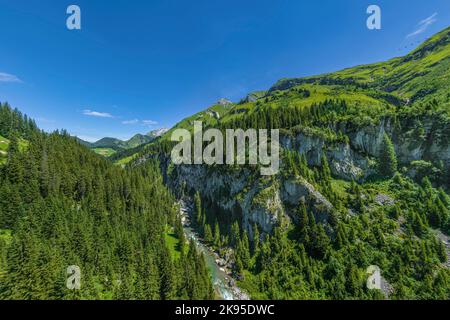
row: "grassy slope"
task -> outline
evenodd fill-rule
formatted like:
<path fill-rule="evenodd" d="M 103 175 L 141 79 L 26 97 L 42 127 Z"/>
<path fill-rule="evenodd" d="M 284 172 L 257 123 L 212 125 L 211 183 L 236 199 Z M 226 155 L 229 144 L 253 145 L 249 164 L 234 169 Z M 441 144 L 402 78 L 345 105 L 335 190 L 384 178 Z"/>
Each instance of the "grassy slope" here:
<path fill-rule="evenodd" d="M 1 136 L 0 137 L 0 164 L 2 164 L 6 162 L 7 156 L 7 152 L 9 144 L 9 140 Z"/>
<path fill-rule="evenodd" d="M 191 130 L 193 126 L 193 121 L 201 121 L 203 124 L 203 126 L 213 126 L 218 123 L 218 119 L 213 116 L 213 112 L 217 112 L 221 119 L 233 109 L 234 104 L 226 106 L 218 104 L 215 104 L 207 109 L 184 119 L 178 123 L 172 128 L 162 136 L 162 140 L 169 140 L 173 132 L 177 129 L 186 129 Z"/>
<path fill-rule="evenodd" d="M 359 66 L 342 70 L 338 72 L 322 75 L 321 77 L 336 79 L 351 79 L 361 84 L 366 84 L 374 88 L 392 93 L 403 99 L 419 98 L 419 100 L 427 101 L 433 98 L 447 95 L 450 91 L 450 81 L 448 81 L 450 74 L 450 27 L 432 37 L 405 57 L 395 58 L 385 62 Z M 415 96 L 422 90 L 437 90 L 426 97 Z"/>
<path fill-rule="evenodd" d="M 234 104 L 226 106 L 218 104 L 215 104 L 207 109 L 184 119 L 178 123 L 172 128 L 164 134 L 156 141 L 166 141 L 170 140 L 172 133 L 177 129 L 186 129 L 192 131 L 194 121 L 201 121 L 205 127 L 208 126 L 213 126 L 217 124 L 219 120 L 214 117 L 214 112 L 218 113 L 221 119 L 233 109 Z M 137 153 L 132 155 L 128 155 L 114 162 L 119 165 L 125 165 L 129 163 L 137 157 Z M 148 143 L 151 144 L 152 142 Z"/>
<path fill-rule="evenodd" d="M 129 163 L 136 158 L 137 154 L 134 155 L 122 158 L 121 159 L 114 162 L 117 165 L 125 165 Z"/>
<path fill-rule="evenodd" d="M 268 99 L 260 98 L 259 105 L 269 106 L 274 108 L 285 107 L 296 107 L 301 108 L 330 99 L 336 99 L 345 100 L 350 105 L 356 106 L 372 117 L 395 110 L 394 102 L 408 103 L 408 100 L 415 102 L 427 102 L 436 97 L 444 109 L 450 109 L 450 51 L 450 27 L 434 36 L 405 57 L 397 58 L 384 62 L 350 68 L 336 72 L 313 77 L 294 79 L 284 79 L 277 82 L 268 93 Z M 225 122 L 253 112 L 258 112 L 258 102 L 250 102 L 234 106 L 220 121 Z M 305 98 L 299 93 L 299 89 L 307 90 L 312 94 Z M 187 120 L 191 120 L 194 116 L 184 120 L 179 124 L 185 124 Z"/>
<path fill-rule="evenodd" d="M 116 153 L 116 151 L 114 149 L 110 148 L 94 148 L 93 151 L 98 154 L 105 157 L 108 157 Z"/>
<path fill-rule="evenodd" d="M 0 165 L 5 163 L 7 159 L 7 154 L 10 141 L 2 136 L 0 136 Z M 28 141 L 24 140 L 25 139 L 20 139 L 19 142 L 19 148 L 21 151 L 25 150 L 28 146 Z"/>
<path fill-rule="evenodd" d="M 167 244 L 169 250 L 173 258 L 178 259 L 180 258 L 181 253 L 179 248 L 180 242 L 178 238 L 176 236 L 174 232 L 173 228 L 170 228 L 168 226 L 165 235 L 165 240 Z"/>
<path fill-rule="evenodd" d="M 282 91 L 275 91 L 271 93 L 267 100 L 262 100 L 265 102 L 251 102 L 238 105 L 221 120 L 223 122 L 231 121 L 242 116 L 242 114 L 250 115 L 261 110 L 256 106 L 261 105 L 273 108 L 307 108 L 314 104 L 320 103 L 330 99 L 337 100 L 345 100 L 349 106 L 357 108 L 365 114 L 375 116 L 387 111 L 396 109 L 388 100 L 373 98 L 373 92 L 358 88 L 351 88 L 351 90 L 343 86 L 339 85 L 301 84 Z M 298 94 L 298 90 L 308 90 L 311 94 L 308 98 Z M 233 112 L 238 109 L 240 112 Z"/>
<path fill-rule="evenodd" d="M 360 115 L 367 118 L 376 119 L 384 115 L 394 113 L 398 105 L 425 102 L 435 99 L 439 100 L 440 107 L 450 113 L 450 57 L 450 27 L 432 37 L 406 56 L 394 58 L 388 61 L 348 68 L 337 72 L 303 78 L 285 79 L 279 80 L 269 91 L 256 95 L 257 101 L 240 103 L 229 106 L 216 105 L 182 120 L 174 127 L 162 136 L 162 140 L 169 140 L 174 130 L 182 128 L 192 130 L 193 121 L 202 121 L 205 126 L 213 126 L 218 123 L 226 123 L 240 117 L 257 112 L 263 107 L 280 108 L 307 108 L 316 103 L 322 102 L 328 99 L 337 99 L 344 100 Z M 121 165 L 133 160 L 135 156 L 129 156 L 118 161 Z M 220 120 L 215 119 L 208 113 L 213 110 L 219 112 Z M 352 111 L 345 120 L 361 121 L 361 118 L 355 118 Z M 308 98 L 301 94 L 302 90 L 310 91 Z"/>

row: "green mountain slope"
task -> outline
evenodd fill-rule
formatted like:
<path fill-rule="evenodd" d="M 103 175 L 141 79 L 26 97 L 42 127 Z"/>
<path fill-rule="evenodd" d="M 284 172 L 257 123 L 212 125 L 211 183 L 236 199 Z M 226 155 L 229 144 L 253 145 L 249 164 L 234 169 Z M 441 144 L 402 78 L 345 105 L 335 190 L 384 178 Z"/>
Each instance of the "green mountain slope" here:
<path fill-rule="evenodd" d="M 225 99 L 221 99 L 215 104 L 209 107 L 205 110 L 184 119 L 178 123 L 172 128 L 166 132 L 162 134 L 162 140 L 170 139 L 170 137 L 174 130 L 179 129 L 192 129 L 194 121 L 201 121 L 205 126 L 217 126 L 223 118 L 225 116 L 232 110 L 235 105 L 231 102 Z"/>
<path fill-rule="evenodd" d="M 390 61 L 354 67 L 337 72 L 319 76 L 296 79 L 285 79 L 281 80 L 270 89 L 270 91 L 285 90 L 297 85 L 305 83 L 339 83 L 367 88 L 374 89 L 389 93 L 404 101 L 411 103 L 419 101 L 426 102 L 432 99 L 448 98 L 448 93 L 450 90 L 450 82 L 448 81 L 450 73 L 450 28 L 447 28 L 431 38 L 405 57 L 395 58 Z"/>
<path fill-rule="evenodd" d="M 134 148 L 124 150 L 113 155 L 111 158 L 117 165 L 125 165 L 131 162 L 139 156 L 146 153 L 146 147 L 152 148 L 156 144 L 169 142 L 172 134 L 176 129 L 185 129 L 192 130 L 194 121 L 201 121 L 205 127 L 210 126 L 217 126 L 220 124 L 220 120 L 227 115 L 227 113 L 234 109 L 235 104 L 225 99 L 221 99 L 215 104 L 203 111 L 182 120 L 170 129 L 162 129 L 150 132 L 147 136 L 154 137 L 154 145 L 151 141 L 147 144 L 142 144 Z"/>
<path fill-rule="evenodd" d="M 330 100 L 343 100 L 350 106 L 358 107 L 358 113 L 375 118 L 393 111 L 399 106 L 430 102 L 434 99 L 438 100 L 441 109 L 448 111 L 450 107 L 450 30 L 449 27 L 431 38 L 405 57 L 395 58 L 390 61 L 354 67 L 333 73 L 303 78 L 285 79 L 279 81 L 266 92 L 255 96 L 249 95 L 253 99 L 245 99 L 239 104 L 228 110 L 219 121 L 223 123 L 263 110 L 262 106 L 273 108 L 303 108 Z M 184 123 L 193 117 L 181 121 Z"/>
<path fill-rule="evenodd" d="M 106 157 L 110 157 L 118 152 L 122 152 L 130 149 L 134 149 L 151 142 L 167 131 L 166 129 L 161 129 L 152 131 L 145 135 L 141 134 L 137 134 L 128 140 L 124 141 L 116 138 L 106 137 L 92 143 L 76 138 L 81 144 L 95 151 L 96 153 Z"/>
<path fill-rule="evenodd" d="M 161 137 L 163 141 L 169 141 L 173 130 L 180 128 L 192 130 L 193 121 L 202 121 L 205 127 L 254 127 L 259 128 L 267 126 L 266 121 L 261 119 L 270 117 L 273 110 L 277 110 L 273 118 L 292 118 L 284 121 L 271 121 L 278 124 L 277 128 L 290 129 L 302 123 L 308 126 L 320 126 L 319 131 L 324 131 L 324 127 L 333 127 L 338 121 L 352 121 L 355 125 L 372 124 L 384 117 L 395 115 L 400 110 L 414 110 L 425 104 L 435 101 L 440 110 L 450 114 L 450 53 L 450 29 L 449 27 L 428 40 L 408 55 L 383 62 L 349 68 L 337 72 L 316 76 L 280 80 L 268 90 L 251 93 L 239 103 L 217 103 L 205 110 L 182 120 Z M 344 102 L 346 106 L 345 112 L 328 111 L 323 121 L 311 121 L 314 111 L 330 101 Z M 122 158 L 119 154 L 116 160 L 127 162 L 136 157 L 128 152 Z"/>
<path fill-rule="evenodd" d="M 183 120 L 158 140 L 118 161 L 131 161 L 134 167 L 152 158 L 159 159 L 168 186 L 178 195 L 196 198 L 196 227 L 207 243 L 219 253 L 232 251 L 235 255 L 231 263 L 235 279 L 253 298 L 264 299 L 439 299 L 449 300 L 450 296 L 449 245 L 442 241 L 450 234 L 450 85 L 450 28 L 447 28 L 404 57 L 312 77 L 280 80 L 269 90 L 250 95 L 238 103 L 218 104 Z M 281 168 L 279 174 L 269 177 L 261 176 L 257 166 L 177 165 L 170 164 L 171 134 L 176 127 L 192 130 L 194 120 L 202 121 L 205 127 L 230 128 L 281 129 Z M 367 290 L 365 273 L 371 264 L 380 267 L 385 285 L 381 291 Z M 217 110 L 220 115 L 214 115 L 210 110 Z"/>
<path fill-rule="evenodd" d="M 115 138 L 105 137 L 91 144 L 92 147 L 95 148 L 104 148 L 121 149 L 126 148 L 126 142 L 123 141 Z"/>
<path fill-rule="evenodd" d="M 126 144 L 127 148 L 134 148 L 143 144 L 145 144 L 153 140 L 154 138 L 147 135 L 137 134 L 134 136 L 129 140 L 128 140 Z"/>
<path fill-rule="evenodd" d="M 6 163 L 7 157 L 7 153 L 9 144 L 9 140 L 1 136 L 0 137 L 0 164 L 2 164 Z"/>
<path fill-rule="evenodd" d="M 213 297 L 212 287 L 202 255 L 197 252 L 193 243 L 188 248 L 180 239 L 179 248 L 184 254 L 175 256 L 166 239 L 167 230 L 179 226 L 174 198 L 164 186 L 157 163 L 148 163 L 140 168 L 124 170 L 99 157 L 65 132 L 48 134 L 40 132 L 37 128 L 26 126 L 28 119 L 3 104 L 0 109 L 0 125 L 14 118 L 15 130 L 9 130 L 9 126 L 0 128 L 9 139 L 8 160 L 5 165 L 0 167 L 0 300 L 99 300 L 209 299 Z M 71 290 L 67 287 L 68 267 L 76 265 L 81 277 L 81 290 Z M 21 148 L 18 137 L 28 139 L 27 148 Z M 178 228 L 174 236 L 184 239 Z"/>

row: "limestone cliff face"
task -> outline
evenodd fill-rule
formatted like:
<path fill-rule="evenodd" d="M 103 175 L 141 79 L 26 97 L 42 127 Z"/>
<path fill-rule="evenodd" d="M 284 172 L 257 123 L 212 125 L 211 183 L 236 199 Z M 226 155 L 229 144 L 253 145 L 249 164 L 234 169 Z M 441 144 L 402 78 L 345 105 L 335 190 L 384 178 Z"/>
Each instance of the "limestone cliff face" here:
<path fill-rule="evenodd" d="M 251 233 L 251 227 L 255 222 L 265 232 L 270 233 L 276 225 L 286 223 L 296 219 L 295 211 L 302 202 L 315 216 L 316 220 L 321 222 L 327 227 L 329 218 L 334 209 L 331 203 L 310 184 L 301 177 L 291 178 L 276 177 L 269 178 L 260 176 L 259 172 L 243 167 L 192 165 L 169 166 L 167 161 L 166 167 L 168 183 L 177 191 L 185 187 L 191 190 L 199 191 L 201 195 L 222 210 L 231 214 L 238 214 L 242 219 L 242 225 Z M 403 165 L 408 166 L 411 161 L 440 159 L 446 168 L 450 168 L 450 124 L 441 119 L 422 117 L 420 122 L 416 119 L 406 119 L 394 120 L 389 118 L 381 119 L 377 125 L 358 127 L 349 124 L 338 124 L 334 130 L 342 132 L 349 137 L 348 142 L 329 141 L 325 138 L 315 134 L 302 133 L 282 135 L 280 141 L 282 148 L 295 150 L 305 155 L 309 165 L 320 165 L 322 154 L 326 153 L 333 175 L 348 180 L 363 180 L 376 171 L 376 159 L 379 155 L 384 134 L 387 133 L 393 140 L 399 161 Z"/>
<path fill-rule="evenodd" d="M 308 209 L 313 211 L 317 222 L 327 223 L 330 216 L 334 210 L 332 204 L 319 192 L 309 183 L 304 179 L 300 177 L 292 178 L 284 181 L 283 184 L 282 194 L 284 202 L 292 207 L 296 207 L 300 204 L 304 204 Z"/>
<path fill-rule="evenodd" d="M 450 167 L 450 123 L 445 117 L 433 116 L 419 116 L 415 119 L 407 118 L 395 120 L 388 118 L 382 118 L 377 125 L 356 127 L 348 123 L 338 125 L 333 129 L 348 135 L 349 143 L 335 142 L 328 142 L 322 137 L 300 133 L 294 136 L 282 136 L 281 141 L 282 148 L 293 149 L 305 155 L 309 165 L 320 165 L 322 153 L 326 153 L 332 171 L 335 176 L 348 180 L 362 180 L 376 172 L 376 164 L 374 160 L 379 157 L 384 134 L 388 134 L 393 142 L 400 165 L 408 167 L 412 161 L 422 160 L 429 161 L 437 165 L 436 161 L 441 161 L 444 170 L 448 171 Z"/>
<path fill-rule="evenodd" d="M 309 165 L 318 166 L 321 164 L 322 153 L 325 153 L 330 163 L 330 167 L 334 175 L 338 176 L 344 179 L 351 180 L 360 180 L 373 172 L 370 162 L 368 159 L 359 153 L 354 151 L 348 143 L 327 143 L 325 139 L 321 137 L 312 135 L 308 135 L 304 133 L 300 133 L 293 136 L 283 136 L 280 140 L 281 146 L 286 149 L 296 150 L 301 154 L 305 155 Z"/>
<path fill-rule="evenodd" d="M 361 154 L 367 154 L 368 156 L 377 158 L 380 154 L 381 147 L 383 136 L 386 132 L 392 138 L 398 159 L 402 166 L 409 166 L 412 161 L 422 160 L 429 161 L 436 165 L 441 162 L 445 171 L 448 171 L 450 167 L 450 124 L 449 120 L 438 115 L 431 116 L 427 115 L 419 115 L 415 118 L 400 118 L 395 121 L 389 118 L 383 118 L 377 125 L 354 129 L 348 127 L 343 130 L 349 137 L 351 148 Z"/>
<path fill-rule="evenodd" d="M 450 167 L 450 120 L 436 116 L 432 117 L 427 116 L 415 121 L 411 120 L 400 125 L 400 127 L 394 129 L 393 135 L 397 153 L 400 161 L 404 163 L 409 163 L 415 160 L 442 161 L 444 166 L 448 170 Z"/>
<path fill-rule="evenodd" d="M 186 187 L 191 190 L 198 191 L 205 198 L 211 201 L 222 210 L 231 214 L 238 212 L 242 219 L 242 226 L 252 235 L 252 226 L 256 223 L 263 232 L 270 233 L 276 225 L 288 223 L 294 218 L 293 211 L 302 203 L 312 210 L 317 220 L 326 224 L 333 208 L 330 202 L 305 180 L 301 178 L 293 178 L 287 181 L 258 176 L 259 172 L 252 172 L 245 168 L 241 168 L 222 170 L 201 165 L 181 165 L 173 167 L 168 175 L 168 182 L 172 187 L 179 189 Z"/>
<path fill-rule="evenodd" d="M 343 128 L 345 133 L 349 136 L 350 144 L 351 148 L 365 154 L 376 157 L 380 154 L 382 141 L 385 133 L 391 136 L 392 135 L 393 127 L 390 119 L 381 119 L 378 125 L 372 126 L 368 126 L 360 128 L 349 128 L 348 126 Z"/>
<path fill-rule="evenodd" d="M 186 188 L 197 191 L 205 198 L 209 200 L 222 210 L 231 214 L 237 213 L 241 215 L 243 226 L 251 232 L 251 225 L 257 223 L 264 232 L 271 232 L 273 228 L 285 214 L 278 190 L 275 188 L 269 192 L 260 184 L 260 181 L 255 181 L 255 174 L 245 168 L 233 170 L 232 169 L 224 171 L 216 168 L 212 168 L 202 165 L 181 165 L 173 168 L 168 177 L 168 184 L 177 189 Z"/>

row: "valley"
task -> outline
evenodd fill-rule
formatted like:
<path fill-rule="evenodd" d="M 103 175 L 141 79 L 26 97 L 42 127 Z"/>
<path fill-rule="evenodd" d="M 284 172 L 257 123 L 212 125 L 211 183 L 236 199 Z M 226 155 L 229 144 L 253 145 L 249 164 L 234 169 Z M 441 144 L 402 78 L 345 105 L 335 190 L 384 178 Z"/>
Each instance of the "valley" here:
<path fill-rule="evenodd" d="M 218 299 L 229 300 L 249 300 L 249 296 L 236 286 L 236 281 L 233 277 L 232 272 L 232 267 L 231 263 L 226 264 L 224 257 L 222 257 L 202 240 L 194 228 L 191 221 L 194 213 L 194 205 L 192 199 L 183 199 L 179 201 L 180 211 L 180 216 L 187 239 L 190 239 L 194 241 L 199 251 L 204 254 L 207 266 L 209 269 L 211 275 L 214 288 Z"/>
<path fill-rule="evenodd" d="M 378 63 L 353 67 L 328 74 L 280 80 L 266 90 L 250 93 L 236 103 L 223 98 L 201 111 L 180 121 L 172 128 L 136 135 L 128 141 L 107 138 L 91 143 L 72 137 L 64 129 L 49 133 L 39 129 L 34 121 L 4 102 L 0 108 L 0 298 L 40 300 L 84 299 L 124 300 L 231 299 L 248 300 L 448 300 L 450 296 L 449 244 L 450 220 L 450 30 L 448 26 L 405 56 Z M 174 163 L 171 153 L 177 145 L 172 136 L 180 130 L 191 137 L 199 122 L 205 130 L 214 129 L 219 137 L 229 130 L 279 130 L 279 170 L 271 175 L 262 175 L 263 164 L 185 162 Z M 84 285 L 80 291 L 70 291 L 64 285 L 67 265 L 78 265 L 83 273 Z M 388 289 L 382 290 L 367 288 L 367 269 L 377 265 Z M 186 153 L 193 155 L 190 141 Z M 200 139 L 197 146 L 202 147 L 206 141 Z"/>
<path fill-rule="evenodd" d="M 105 157 L 110 157 L 114 155 L 119 152 L 125 152 L 128 150 L 132 150 L 149 143 L 158 138 L 169 130 L 162 127 L 162 129 L 153 130 L 144 135 L 142 134 L 137 134 L 128 140 L 124 141 L 114 138 L 105 137 L 95 142 L 90 142 L 84 141 L 78 138 L 79 142 L 84 145 L 91 149 L 98 154 Z"/>
<path fill-rule="evenodd" d="M 175 193 L 186 192 L 192 195 L 198 193 L 206 212 L 200 219 L 202 235 L 215 247 L 225 244 L 234 249 L 239 261 L 233 269 L 241 278 L 240 285 L 256 299 L 312 299 L 332 296 L 336 299 L 346 297 L 352 281 L 359 284 L 354 294 L 366 298 L 374 298 L 373 293 L 363 289 L 363 271 L 372 263 L 380 266 L 383 274 L 394 289 L 393 299 L 405 294 L 410 297 L 423 297 L 427 295 L 420 292 L 425 275 L 412 266 L 410 259 L 424 261 L 420 246 L 433 247 L 436 254 L 427 267 L 439 273 L 441 293 L 446 296 L 444 276 L 449 270 L 440 270 L 438 261 L 446 261 L 445 239 L 433 237 L 433 228 L 449 233 L 448 182 L 450 178 L 450 122 L 449 118 L 450 32 L 448 27 L 405 57 L 396 58 L 387 62 L 351 68 L 331 74 L 297 79 L 283 79 L 266 91 L 251 94 L 238 103 L 222 100 L 200 113 L 181 121 L 155 144 L 149 144 L 129 159 L 131 167 L 156 157 L 162 164 L 166 183 Z M 280 128 L 280 141 L 282 149 L 282 166 L 280 174 L 274 177 L 260 177 L 257 166 L 171 165 L 167 150 L 173 147 L 169 137 L 178 128 L 193 132 L 195 121 L 202 121 L 204 127 L 224 130 L 232 128 Z M 334 271 L 328 281 L 325 275 L 331 262 L 338 265 L 341 273 Z M 398 249 L 406 246 L 412 256 L 407 258 Z M 255 251 L 255 242 L 264 248 Z M 315 271 L 321 280 L 313 280 Z M 354 274 L 353 281 L 348 278 L 349 272 Z"/>

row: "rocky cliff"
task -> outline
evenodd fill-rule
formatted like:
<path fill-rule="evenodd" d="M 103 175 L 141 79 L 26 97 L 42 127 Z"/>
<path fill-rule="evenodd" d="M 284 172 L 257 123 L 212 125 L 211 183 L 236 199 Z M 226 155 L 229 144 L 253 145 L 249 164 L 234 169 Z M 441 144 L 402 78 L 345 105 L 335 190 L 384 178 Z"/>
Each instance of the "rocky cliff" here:
<path fill-rule="evenodd" d="M 294 135 L 286 135 L 281 138 L 281 144 L 284 148 L 296 150 L 301 154 L 305 154 L 308 164 L 315 166 L 320 165 L 322 155 L 324 151 L 329 160 L 331 169 L 334 175 L 343 179 L 361 181 L 376 172 L 376 159 L 379 157 L 384 134 L 388 134 L 392 139 L 400 165 L 410 172 L 413 172 L 414 161 L 424 161 L 429 162 L 431 166 L 438 167 L 443 173 L 450 171 L 450 120 L 443 115 L 426 115 L 408 116 L 400 118 L 385 117 L 381 119 L 374 125 L 360 127 L 350 123 L 340 123 L 332 128 L 337 132 L 341 132 L 348 137 L 348 142 L 329 141 L 319 135 L 302 132 Z"/>
<path fill-rule="evenodd" d="M 333 129 L 341 132 L 349 138 L 345 142 L 331 141 L 319 135 L 302 130 L 295 134 L 283 134 L 280 141 L 282 148 L 293 150 L 305 155 L 309 165 L 319 166 L 323 152 L 327 155 L 333 176 L 343 179 L 361 181 L 376 172 L 376 160 L 379 155 L 383 137 L 385 133 L 392 137 L 399 161 L 410 172 L 414 172 L 411 163 L 418 160 L 428 161 L 433 165 L 439 166 L 434 159 L 439 159 L 444 170 L 448 170 L 450 163 L 450 125 L 446 118 L 423 115 L 415 118 L 407 117 L 396 119 L 386 117 L 381 119 L 376 125 L 357 127 L 350 123 L 340 123 Z M 303 178 L 261 177 L 257 172 L 245 167 L 193 165 L 181 165 L 168 168 L 168 183 L 177 191 L 184 186 L 193 191 L 199 191 L 202 196 L 218 206 L 221 210 L 240 215 L 243 227 L 251 233 L 251 226 L 256 222 L 264 232 L 271 232 L 275 225 L 295 220 L 294 210 L 302 203 L 315 213 L 316 220 L 328 225 L 328 218 L 334 209 L 330 202 Z"/>

